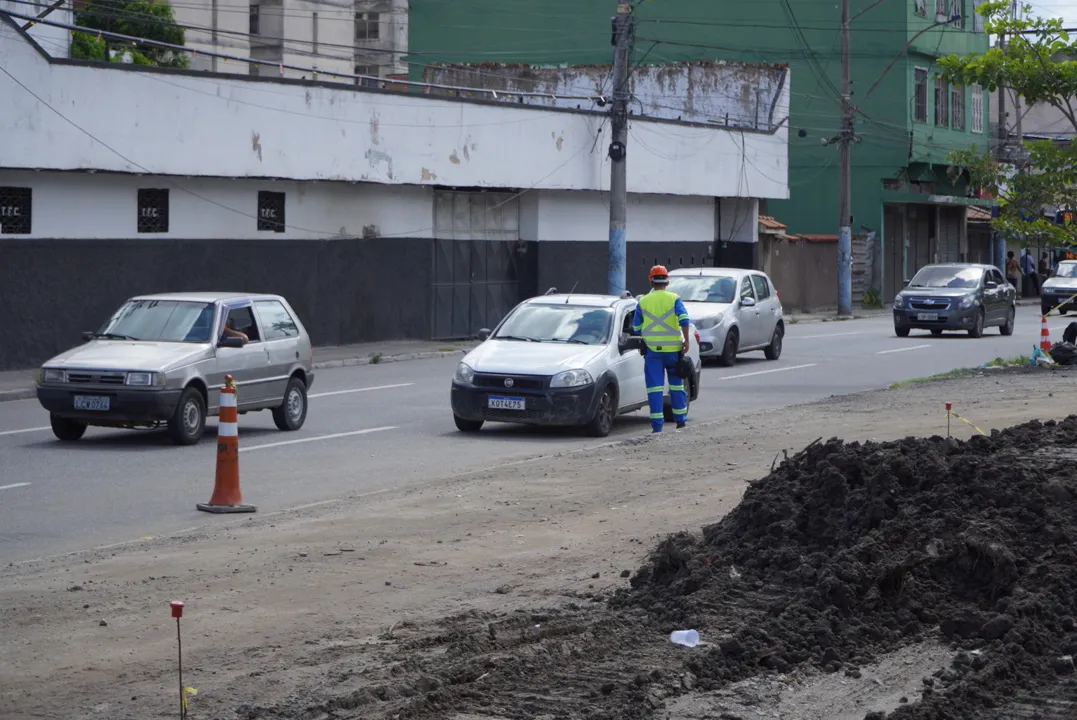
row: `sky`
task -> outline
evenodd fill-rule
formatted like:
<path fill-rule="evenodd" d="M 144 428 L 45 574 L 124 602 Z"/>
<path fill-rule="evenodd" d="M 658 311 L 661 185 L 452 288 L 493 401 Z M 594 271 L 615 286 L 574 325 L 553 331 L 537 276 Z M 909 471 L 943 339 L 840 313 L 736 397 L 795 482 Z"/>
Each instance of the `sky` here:
<path fill-rule="evenodd" d="M 1031 2 L 1028 0 L 1023 0 L 1024 3 L 1032 6 L 1032 12 L 1037 15 L 1044 17 L 1062 17 L 1070 27 L 1077 25 L 1077 1 L 1071 0 L 1036 0 Z"/>

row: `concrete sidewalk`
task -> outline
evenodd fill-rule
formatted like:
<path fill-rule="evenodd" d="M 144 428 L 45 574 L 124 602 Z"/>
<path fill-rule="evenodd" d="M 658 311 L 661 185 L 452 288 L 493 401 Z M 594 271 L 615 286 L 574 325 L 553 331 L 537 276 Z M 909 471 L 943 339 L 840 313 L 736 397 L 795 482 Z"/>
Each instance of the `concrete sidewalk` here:
<path fill-rule="evenodd" d="M 478 343 L 474 342 L 427 341 L 388 341 L 342 346 L 319 347 L 314 350 L 314 366 L 316 370 L 451 356 L 464 354 Z M 37 369 L 0 372 L 0 402 L 32 398 L 36 396 L 35 386 Z"/>

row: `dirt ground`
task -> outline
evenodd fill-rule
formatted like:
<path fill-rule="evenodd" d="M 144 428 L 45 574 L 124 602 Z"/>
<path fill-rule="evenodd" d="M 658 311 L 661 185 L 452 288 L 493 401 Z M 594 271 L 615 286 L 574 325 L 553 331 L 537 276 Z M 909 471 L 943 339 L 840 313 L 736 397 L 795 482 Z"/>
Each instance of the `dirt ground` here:
<path fill-rule="evenodd" d="M 1077 371 L 1002 371 L 864 394 L 691 426 L 687 430 L 527 461 L 451 478 L 433 478 L 423 486 L 284 514 L 225 519 L 211 532 L 150 540 L 109 550 L 5 567 L 0 574 L 0 715 L 6 718 L 164 718 L 178 715 L 175 632 L 167 601 L 184 600 L 184 684 L 199 691 L 191 700 L 189 718 L 335 718 L 711 718 L 856 719 L 918 701 L 929 675 L 946 672 L 958 648 L 930 635 L 894 653 L 864 658 L 855 673 L 828 673 L 797 667 L 777 667 L 719 688 L 703 687 L 690 669 L 692 649 L 671 645 L 666 638 L 673 627 L 641 610 L 611 611 L 607 604 L 665 535 L 712 524 L 738 504 L 747 484 L 768 474 L 785 449 L 790 455 L 818 439 L 885 440 L 945 433 L 944 400 L 971 423 L 953 421 L 953 435 L 962 438 L 1034 419 L 1061 419 L 1073 413 Z M 720 626 L 704 631 L 703 643 L 717 643 Z"/>

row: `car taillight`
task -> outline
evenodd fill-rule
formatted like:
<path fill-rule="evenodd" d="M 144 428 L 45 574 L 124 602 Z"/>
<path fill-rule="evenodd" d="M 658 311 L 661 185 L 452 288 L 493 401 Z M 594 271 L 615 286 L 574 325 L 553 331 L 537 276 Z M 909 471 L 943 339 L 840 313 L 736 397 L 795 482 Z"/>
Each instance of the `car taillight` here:
<path fill-rule="evenodd" d="M 697 329 L 694 333 L 695 339 L 697 343 L 697 346 L 700 342 L 700 335 Z"/>

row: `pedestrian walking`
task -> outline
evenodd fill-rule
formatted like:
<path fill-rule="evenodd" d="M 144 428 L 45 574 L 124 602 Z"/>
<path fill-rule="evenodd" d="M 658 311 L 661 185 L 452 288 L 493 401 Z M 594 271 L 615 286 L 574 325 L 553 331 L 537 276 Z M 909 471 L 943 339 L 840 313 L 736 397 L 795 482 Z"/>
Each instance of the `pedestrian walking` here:
<path fill-rule="evenodd" d="M 1013 251 L 1007 252 L 1007 260 L 1005 265 L 1006 279 L 1020 294 L 1020 271 L 1019 266 Z"/>
<path fill-rule="evenodd" d="M 1026 247 L 1021 259 L 1022 269 L 1027 278 L 1027 296 L 1039 296 L 1039 279 L 1037 275 L 1037 269 L 1035 261 L 1029 248 Z"/>
<path fill-rule="evenodd" d="M 1041 279 L 1049 277 L 1052 271 L 1052 266 L 1048 252 L 1043 252 L 1040 259 L 1038 269 L 1038 273 Z"/>
<path fill-rule="evenodd" d="M 665 266 L 657 265 L 650 270 L 649 277 L 652 291 L 640 298 L 633 319 L 633 332 L 641 335 L 646 346 L 645 364 L 644 368 L 652 431 L 658 433 L 662 432 L 664 419 L 664 386 L 668 375 L 672 410 L 677 429 L 685 427 L 687 418 L 687 397 L 684 378 L 680 376 L 679 366 L 682 357 L 689 352 L 689 331 L 690 321 L 684 304 L 676 294 L 668 291 L 669 275 Z"/>

